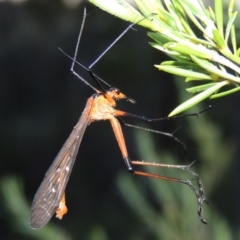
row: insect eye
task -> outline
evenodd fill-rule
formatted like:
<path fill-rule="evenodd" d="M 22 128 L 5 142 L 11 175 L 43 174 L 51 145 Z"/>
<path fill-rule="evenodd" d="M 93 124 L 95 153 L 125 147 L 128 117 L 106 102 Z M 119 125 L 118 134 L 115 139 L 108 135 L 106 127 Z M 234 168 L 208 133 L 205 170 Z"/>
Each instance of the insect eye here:
<path fill-rule="evenodd" d="M 120 90 L 118 88 L 114 87 L 113 87 L 109 89 L 111 90 L 109 91 L 113 92 L 113 91 L 117 94 L 119 95 L 120 94 Z"/>

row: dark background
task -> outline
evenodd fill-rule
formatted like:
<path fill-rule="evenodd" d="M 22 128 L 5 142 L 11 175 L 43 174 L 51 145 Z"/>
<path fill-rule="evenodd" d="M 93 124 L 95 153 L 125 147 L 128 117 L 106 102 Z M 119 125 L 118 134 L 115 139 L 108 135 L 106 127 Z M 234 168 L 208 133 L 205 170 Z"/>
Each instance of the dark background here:
<path fill-rule="evenodd" d="M 28 1 L 21 4 L 0 3 L 0 147 L 1 165 L 0 169 L 1 183 L 0 222 L 1 226 L 0 239 L 54 239 L 40 231 L 64 231 L 63 239 L 129 239 L 133 232 L 141 232 L 142 239 L 159 239 L 155 233 L 144 227 L 142 220 L 128 205 L 122 196 L 116 184 L 116 177 L 126 169 L 109 122 L 94 122 L 86 130 L 66 192 L 69 212 L 61 222 L 53 218 L 48 226 L 38 231 L 31 230 L 29 226 L 30 206 L 35 193 L 52 161 L 69 135 L 83 110 L 87 100 L 94 92 L 70 73 L 71 61 L 58 50 L 58 46 L 72 57 L 82 19 L 82 5 L 71 8 L 58 1 Z M 110 84 L 119 88 L 128 96 L 136 100 L 137 104 L 133 105 L 127 101 L 119 102 L 118 109 L 148 117 L 165 117 L 179 102 L 177 88 L 171 75 L 159 71 L 152 65 L 157 64 L 168 58 L 148 44 L 150 40 L 146 35 L 146 29 L 136 26 L 136 31 L 130 30 L 94 68 L 95 72 Z M 216 136 L 228 141 L 235 151 L 216 187 L 210 195 L 211 205 L 206 207 L 217 210 L 229 227 L 232 238 L 238 239 L 238 227 L 240 223 L 239 154 L 239 95 L 237 94 L 211 102 L 213 109 L 204 114 L 213 122 L 217 130 Z M 78 59 L 88 66 L 99 55 L 128 24 L 88 4 L 88 16 L 79 52 Z M 193 141 L 185 118 L 145 125 L 138 120 L 126 119 L 131 123 L 151 128 L 170 132 L 181 126 L 177 136 L 187 144 L 189 151 L 189 159 L 183 160 L 180 146 L 170 139 L 156 134 L 151 134 L 157 148 L 173 153 L 178 164 L 185 164 L 194 159 L 202 160 L 197 153 L 197 144 Z M 131 159 L 142 159 L 138 150 L 134 130 L 124 127 L 124 133 Z M 78 69 L 79 74 L 94 85 L 93 81 L 84 70 Z M 22 198 L 15 192 L 9 181 L 17 182 Z M 144 184 L 144 180 L 131 175 L 134 181 Z M 206 227 L 199 223 L 198 231 L 205 231 Z M 199 221 L 195 213 L 196 209 L 191 209 L 194 214 L 193 221 Z M 12 205 L 19 209 L 19 213 L 14 211 Z M 199 110 L 195 107 L 191 112 Z M 179 235 L 179 239 L 187 239 Z M 191 95 L 185 95 L 185 100 Z M 170 189 L 172 183 L 167 183 Z"/>

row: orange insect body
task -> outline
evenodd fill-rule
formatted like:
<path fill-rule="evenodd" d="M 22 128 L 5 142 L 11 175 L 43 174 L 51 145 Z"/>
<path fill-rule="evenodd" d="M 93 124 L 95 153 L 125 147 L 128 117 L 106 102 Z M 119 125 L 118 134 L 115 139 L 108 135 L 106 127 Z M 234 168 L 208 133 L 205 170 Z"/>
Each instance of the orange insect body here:
<path fill-rule="evenodd" d="M 126 96 L 117 89 L 113 88 L 115 89 L 110 89 L 107 93 L 103 94 L 102 94 L 96 98 L 91 98 L 88 100 L 92 100 L 92 106 L 90 112 L 90 117 L 91 121 L 104 120 L 108 120 L 110 121 L 116 138 L 123 156 L 124 158 L 128 156 L 127 150 L 123 135 L 121 126 L 119 122 L 116 118 L 115 116 L 124 116 L 125 114 L 126 113 L 115 109 L 116 103 L 117 102 L 113 99 L 120 100 L 126 98 Z"/>
<path fill-rule="evenodd" d="M 116 108 L 116 102 L 114 99 L 118 100 L 126 98 L 127 97 L 123 94 L 119 92 L 114 88 L 114 89 L 111 90 L 111 89 L 106 93 L 99 93 L 99 95 L 95 97 L 94 96 L 88 99 L 90 100 L 87 100 L 92 102 L 92 104 L 90 112 L 90 117 L 91 121 L 106 120 L 108 120 L 114 117 L 115 114 L 115 116 L 119 115 L 114 108 L 115 106 Z"/>

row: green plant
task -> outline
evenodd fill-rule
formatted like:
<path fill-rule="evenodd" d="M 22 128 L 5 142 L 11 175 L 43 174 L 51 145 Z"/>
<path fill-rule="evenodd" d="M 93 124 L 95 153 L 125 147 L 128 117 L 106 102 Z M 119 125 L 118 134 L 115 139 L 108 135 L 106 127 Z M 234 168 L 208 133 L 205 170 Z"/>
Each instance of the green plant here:
<path fill-rule="evenodd" d="M 184 77 L 186 82 L 195 82 L 195 86 L 185 89 L 190 93 L 195 94 L 192 98 L 184 102 L 172 111 L 168 116 L 173 116 L 191 107 L 208 98 L 213 99 L 225 96 L 231 94 L 240 90 L 240 80 L 239 76 L 240 72 L 240 57 L 239 59 L 240 50 L 237 46 L 234 22 L 238 13 L 233 11 L 235 0 L 229 1 L 228 14 L 228 20 L 224 29 L 223 8 L 222 0 L 215 0 L 215 9 L 210 8 L 205 8 L 201 0 L 174 0 L 170 1 L 148 0 L 135 0 L 136 9 L 123 0 L 114 0 L 110 1 L 98 0 L 88 0 L 91 2 L 106 11 L 114 15 L 127 21 L 141 25 L 151 30 L 148 34 L 150 38 L 155 41 L 150 43 L 153 47 L 165 53 L 174 60 L 162 62 L 160 65 L 154 65 L 160 70 L 164 71 Z M 197 29 L 198 34 L 195 33 Z"/>

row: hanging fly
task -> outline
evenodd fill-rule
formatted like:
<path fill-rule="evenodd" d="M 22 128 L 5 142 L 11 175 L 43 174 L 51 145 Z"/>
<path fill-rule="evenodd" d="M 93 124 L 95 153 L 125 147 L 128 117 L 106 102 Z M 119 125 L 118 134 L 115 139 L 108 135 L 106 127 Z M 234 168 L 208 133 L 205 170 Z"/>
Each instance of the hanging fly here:
<path fill-rule="evenodd" d="M 104 90 L 100 82 L 108 84 L 91 71 L 92 66 L 98 61 L 123 34 L 134 25 L 130 25 L 97 59 L 96 61 L 87 68 L 76 61 L 79 45 L 86 17 L 86 9 L 84 9 L 84 16 L 79 35 L 71 68 L 72 73 L 78 77 L 82 81 L 96 91 L 87 101 L 86 105 L 80 118 L 69 137 L 66 141 L 47 172 L 44 179 L 37 192 L 32 203 L 30 224 L 32 228 L 37 229 L 43 227 L 51 218 L 55 212 L 57 218 L 62 219 L 63 215 L 68 211 L 65 202 L 65 189 L 75 161 L 82 138 L 87 127 L 92 122 L 102 120 L 109 120 L 111 124 L 125 163 L 128 171 L 135 175 L 182 183 L 188 185 L 194 192 L 198 201 L 198 212 L 200 219 L 203 223 L 206 223 L 202 215 L 203 207 L 202 208 L 203 202 L 206 202 L 203 185 L 198 175 L 191 169 L 191 165 L 173 165 L 147 162 L 132 160 L 129 157 L 120 123 L 117 117 L 122 117 L 127 116 L 134 117 L 149 121 L 157 121 L 163 119 L 149 119 L 115 109 L 116 105 L 116 100 L 126 99 L 134 104 L 134 99 L 129 98 L 117 88 L 110 87 L 108 91 Z M 197 182 L 197 187 L 189 180 L 184 180 L 150 173 L 142 171 L 137 171 L 132 167 L 135 165 L 171 168 L 175 168 L 187 171 L 194 176 L 194 178 Z M 76 63 L 88 70 L 90 74 L 95 80 L 101 90 L 96 89 L 92 86 L 84 79 L 73 70 Z M 182 142 L 172 134 L 148 129 L 148 131 L 159 133 L 171 137 L 178 142 L 183 145 L 184 149 L 186 148 Z M 123 123 L 128 126 L 133 126 L 128 124 Z M 193 115 L 197 114 L 189 114 Z"/>

